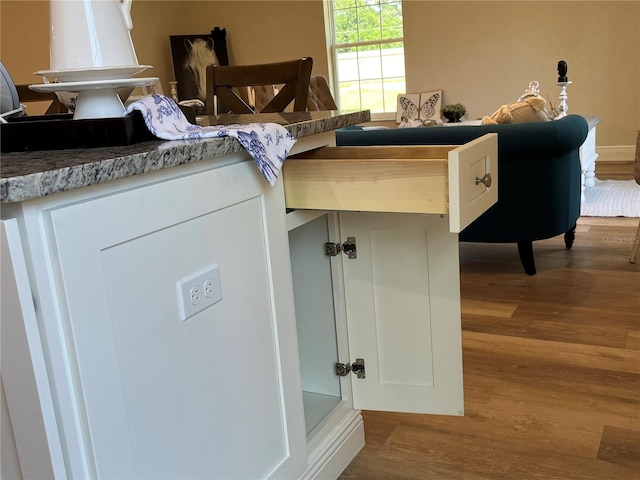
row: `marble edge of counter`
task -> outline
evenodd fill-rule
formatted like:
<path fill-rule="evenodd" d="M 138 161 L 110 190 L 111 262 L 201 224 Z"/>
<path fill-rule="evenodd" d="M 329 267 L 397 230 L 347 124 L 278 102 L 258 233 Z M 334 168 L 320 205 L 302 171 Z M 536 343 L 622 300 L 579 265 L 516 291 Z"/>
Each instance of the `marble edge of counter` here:
<path fill-rule="evenodd" d="M 153 141 L 122 147 L 78 150 L 83 154 L 74 160 L 69 159 L 71 150 L 15 153 L 13 160 L 23 155 L 25 162 L 32 162 L 31 167 L 33 171 L 25 174 L 9 176 L 0 179 L 0 202 L 7 203 L 20 202 L 74 189 L 82 188 L 114 180 L 208 159 L 227 154 L 240 152 L 244 150 L 236 140 L 230 137 L 222 137 L 203 140 L 173 141 Z M 343 113 L 322 118 L 313 118 L 284 126 L 290 133 L 299 138 L 369 121 L 370 117 L 369 110 Z M 93 154 L 98 157 L 94 162 L 86 159 Z M 47 167 L 43 168 L 45 155 Z M 38 166 L 38 158 L 44 158 Z"/>

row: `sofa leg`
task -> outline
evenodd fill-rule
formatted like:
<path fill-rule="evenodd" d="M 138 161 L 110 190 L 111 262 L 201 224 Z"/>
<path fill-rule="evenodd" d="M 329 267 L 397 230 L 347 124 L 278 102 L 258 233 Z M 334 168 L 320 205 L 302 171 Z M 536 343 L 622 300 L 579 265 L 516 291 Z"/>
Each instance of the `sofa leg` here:
<path fill-rule="evenodd" d="M 629 261 L 631 263 L 636 263 L 636 259 L 640 246 L 640 222 L 639 222 L 637 231 L 633 240 L 632 252 L 631 253 Z"/>
<path fill-rule="evenodd" d="M 517 241 L 518 250 L 521 262 L 524 268 L 526 274 L 531 275 L 536 275 L 536 270 L 533 251 L 533 241 Z"/>
<path fill-rule="evenodd" d="M 571 249 L 574 242 L 575 238 L 576 225 L 575 225 L 569 229 L 564 235 L 564 241 L 566 249 Z"/>

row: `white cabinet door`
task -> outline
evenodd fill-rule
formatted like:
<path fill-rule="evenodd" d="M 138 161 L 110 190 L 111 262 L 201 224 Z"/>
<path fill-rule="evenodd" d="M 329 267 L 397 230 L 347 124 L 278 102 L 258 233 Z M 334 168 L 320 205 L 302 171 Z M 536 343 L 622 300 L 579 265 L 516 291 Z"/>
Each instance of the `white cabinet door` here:
<path fill-rule="evenodd" d="M 262 479 L 297 478 L 307 466 L 306 441 L 295 333 L 295 320 L 281 183 L 272 189 L 260 176 L 252 162 L 245 162 L 52 210 L 50 214 L 63 315 L 60 326 L 68 343 L 69 358 L 52 360 L 68 364 L 70 386 L 78 406 L 76 424 L 65 428 L 79 428 L 82 445 L 75 446 L 87 453 L 87 471 L 74 474 L 78 478 L 215 479 Z M 176 283 L 212 264 L 219 266 L 222 300 L 183 321 L 180 316 L 181 295 Z"/>
<path fill-rule="evenodd" d="M 340 212 L 341 241 L 349 237 L 356 238 L 357 258 L 350 259 L 343 255 L 344 284 L 347 315 L 349 349 L 351 360 L 365 359 L 365 378 L 352 377 L 354 408 L 361 409 L 459 415 L 464 414 L 462 366 L 458 236 L 449 232 L 449 222 L 447 216 L 391 213 L 354 213 Z"/>

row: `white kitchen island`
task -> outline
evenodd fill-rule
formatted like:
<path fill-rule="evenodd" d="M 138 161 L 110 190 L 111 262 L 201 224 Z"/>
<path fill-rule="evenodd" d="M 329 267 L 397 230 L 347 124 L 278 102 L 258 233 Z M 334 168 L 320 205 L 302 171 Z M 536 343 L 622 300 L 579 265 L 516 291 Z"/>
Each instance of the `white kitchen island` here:
<path fill-rule="evenodd" d="M 173 478 L 243 479 L 336 478 L 365 442 L 359 408 L 401 408 L 411 411 L 463 414 L 457 240 L 447 214 L 347 213 L 296 210 L 286 215 L 284 188 L 287 172 L 271 188 L 235 140 L 221 139 L 202 142 L 155 142 L 107 149 L 6 154 L 2 158 L 2 343 L 3 424 L 15 441 L 3 443 L 3 460 L 26 478 Z M 364 353 L 367 371 L 362 385 L 386 385 L 388 402 L 366 404 L 359 388 L 342 376 L 324 383 L 315 376 L 333 375 L 336 359 L 351 367 L 359 335 L 376 336 L 376 329 L 363 330 L 371 304 L 388 312 L 375 320 L 386 333 L 379 343 L 381 355 Z M 368 112 L 349 114 L 314 112 L 279 118 L 299 140 L 294 154 L 333 143 L 333 129 L 368 121 Z M 334 237 L 356 226 L 360 257 L 369 259 L 364 267 L 344 266 L 337 256 L 329 266 L 299 250 L 312 244 L 304 238 Z M 182 304 L 209 298 L 209 289 L 185 295 L 181 285 L 214 271 L 216 302 L 184 320 Z M 402 370 L 403 358 L 390 354 L 410 343 L 421 350 L 426 337 L 428 354 L 420 356 L 433 370 L 412 364 Z M 399 232 L 404 254 L 385 258 L 367 251 L 388 247 Z M 317 312 L 315 292 L 321 292 L 331 318 L 327 321 L 305 315 Z M 335 397 L 322 415 L 311 411 L 321 395 Z M 294 233 L 307 225 L 317 229 L 297 239 Z M 396 396 L 409 390 L 417 394 L 408 403 Z M 311 282 L 310 298 L 300 291 L 303 282 Z M 405 315 L 409 318 L 393 328 L 393 320 Z M 359 327 L 348 324 L 349 317 L 359 318 Z M 448 332 L 448 340 L 437 338 L 440 330 Z M 371 266 L 384 277 L 372 278 Z M 422 322 L 419 331 L 404 331 Z M 325 268 L 329 283 L 318 274 Z"/>

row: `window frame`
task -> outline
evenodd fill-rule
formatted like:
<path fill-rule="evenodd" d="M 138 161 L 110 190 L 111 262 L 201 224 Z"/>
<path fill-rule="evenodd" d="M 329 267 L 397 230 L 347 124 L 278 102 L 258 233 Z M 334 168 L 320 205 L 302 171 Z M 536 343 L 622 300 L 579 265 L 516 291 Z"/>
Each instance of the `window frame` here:
<path fill-rule="evenodd" d="M 336 36 L 334 6 L 334 0 L 324 0 L 324 6 L 326 31 L 327 51 L 328 55 L 329 73 L 334 90 L 338 108 L 342 109 L 342 100 L 340 94 L 340 89 L 338 75 L 338 50 L 346 48 L 355 48 L 363 46 L 374 45 L 382 47 L 382 45 L 396 43 L 402 44 L 402 54 L 404 63 L 404 24 L 402 37 L 382 38 L 379 40 L 371 40 L 346 43 L 336 43 Z M 392 111 L 372 112 L 371 115 L 372 119 L 387 120 L 393 118 L 395 119 L 396 109 Z M 360 101 L 361 109 L 367 109 L 362 104 L 362 89 L 359 87 L 362 80 L 358 72 L 358 90 L 360 94 Z M 401 77 L 404 81 L 406 90 L 406 69 L 405 74 Z M 382 72 L 380 79 L 384 82 L 385 77 Z M 403 0 L 398 0 L 401 5 L 403 6 Z"/>

